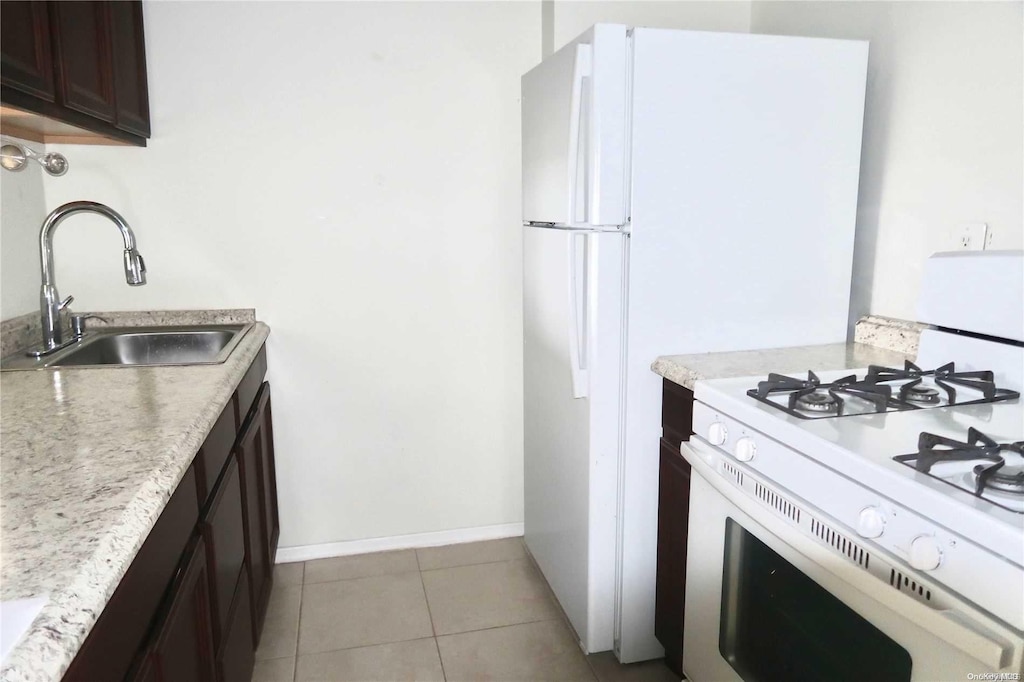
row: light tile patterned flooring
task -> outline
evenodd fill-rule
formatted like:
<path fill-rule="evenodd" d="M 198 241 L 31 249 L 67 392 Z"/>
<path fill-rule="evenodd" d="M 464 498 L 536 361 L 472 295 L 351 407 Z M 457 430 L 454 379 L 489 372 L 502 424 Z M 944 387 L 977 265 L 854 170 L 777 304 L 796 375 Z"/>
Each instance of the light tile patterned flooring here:
<path fill-rule="evenodd" d="M 610 652 L 588 656 L 582 653 L 544 581 L 528 557 L 520 537 L 500 540 L 415 550 L 405 550 L 278 565 L 253 678 L 254 682 L 361 682 L 505 680 L 511 681 L 666 682 L 678 679 L 659 661 L 622 666 Z"/>

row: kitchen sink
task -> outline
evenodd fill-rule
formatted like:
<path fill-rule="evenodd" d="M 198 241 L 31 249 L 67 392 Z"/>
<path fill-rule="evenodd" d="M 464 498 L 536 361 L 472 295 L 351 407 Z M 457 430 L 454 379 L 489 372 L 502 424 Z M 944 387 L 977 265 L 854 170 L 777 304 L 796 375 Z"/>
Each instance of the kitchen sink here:
<path fill-rule="evenodd" d="M 39 368 L 191 365 L 198 364 L 217 364 L 225 361 L 252 324 L 240 325 L 214 325 L 179 327 L 103 329 L 88 333 L 79 341 L 51 355 L 36 359 L 23 356 L 13 356 L 4 360 L 3 369 L 32 369 Z"/>

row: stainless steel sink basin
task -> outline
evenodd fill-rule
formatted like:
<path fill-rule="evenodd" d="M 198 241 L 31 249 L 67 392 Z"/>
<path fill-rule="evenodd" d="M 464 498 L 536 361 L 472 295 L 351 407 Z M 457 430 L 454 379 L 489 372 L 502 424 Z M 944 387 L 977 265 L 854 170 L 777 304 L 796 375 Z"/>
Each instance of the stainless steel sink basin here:
<path fill-rule="evenodd" d="M 37 359 L 21 356 L 13 356 L 4 360 L 3 369 L 29 369 L 53 367 L 93 367 L 215 364 L 224 362 L 252 324 L 240 325 L 210 325 L 198 327 L 179 327 L 103 329 L 86 334 L 82 340 L 52 355 Z"/>

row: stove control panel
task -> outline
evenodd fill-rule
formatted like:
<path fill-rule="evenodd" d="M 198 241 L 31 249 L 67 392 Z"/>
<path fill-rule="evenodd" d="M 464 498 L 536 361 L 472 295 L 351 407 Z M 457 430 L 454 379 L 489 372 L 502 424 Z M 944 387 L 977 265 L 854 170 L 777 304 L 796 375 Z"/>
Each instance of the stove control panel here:
<path fill-rule="evenodd" d="M 857 533 L 862 537 L 871 539 L 880 537 L 884 532 L 887 518 L 883 510 L 876 506 L 868 506 L 861 510 L 858 519 L 856 529 Z"/>

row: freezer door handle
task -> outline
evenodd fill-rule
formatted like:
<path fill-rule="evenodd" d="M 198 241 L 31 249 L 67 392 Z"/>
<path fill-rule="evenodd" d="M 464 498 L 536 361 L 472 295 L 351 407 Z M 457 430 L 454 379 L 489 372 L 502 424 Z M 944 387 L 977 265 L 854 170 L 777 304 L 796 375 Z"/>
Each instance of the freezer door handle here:
<path fill-rule="evenodd" d="M 589 344 L 587 330 L 589 321 L 587 318 L 590 305 L 589 281 L 590 275 L 588 264 L 589 256 L 590 239 L 587 233 L 568 232 L 567 236 L 568 252 L 569 346 L 573 399 L 587 398 L 589 385 L 587 349 Z"/>
<path fill-rule="evenodd" d="M 592 68 L 592 50 L 589 44 L 577 44 L 573 73 L 569 128 L 568 163 L 568 174 L 569 200 L 568 215 L 572 226 L 587 226 L 590 217 L 589 204 L 590 189 L 589 136 L 590 84 Z"/>

